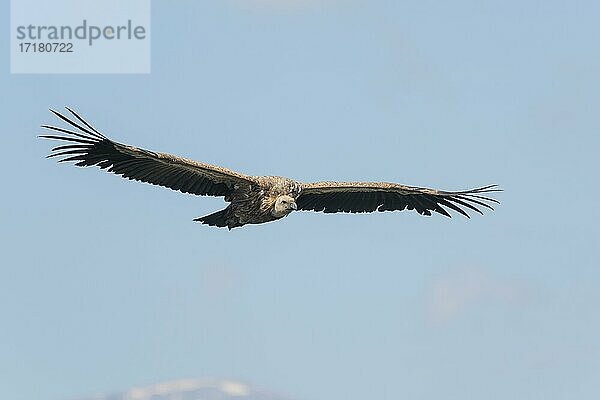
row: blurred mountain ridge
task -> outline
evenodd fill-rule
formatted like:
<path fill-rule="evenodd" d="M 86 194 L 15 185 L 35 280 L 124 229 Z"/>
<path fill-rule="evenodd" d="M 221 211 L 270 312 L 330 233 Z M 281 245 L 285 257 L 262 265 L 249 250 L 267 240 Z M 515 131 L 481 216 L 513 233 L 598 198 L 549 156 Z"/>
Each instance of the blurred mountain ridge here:
<path fill-rule="evenodd" d="M 279 396 L 262 389 L 256 388 L 248 384 L 233 380 L 227 379 L 203 378 L 192 378 L 167 381 L 150 385 L 133 387 L 123 392 L 79 398 L 72 400 L 289 400 L 289 398 Z"/>

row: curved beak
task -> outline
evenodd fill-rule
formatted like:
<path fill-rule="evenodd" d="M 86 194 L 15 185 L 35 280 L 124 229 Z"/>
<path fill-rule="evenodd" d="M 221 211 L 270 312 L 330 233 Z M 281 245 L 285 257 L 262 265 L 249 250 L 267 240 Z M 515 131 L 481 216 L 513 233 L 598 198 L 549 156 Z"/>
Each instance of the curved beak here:
<path fill-rule="evenodd" d="M 294 202 L 291 204 L 291 208 L 294 210 L 297 210 L 297 206 L 296 202 Z"/>

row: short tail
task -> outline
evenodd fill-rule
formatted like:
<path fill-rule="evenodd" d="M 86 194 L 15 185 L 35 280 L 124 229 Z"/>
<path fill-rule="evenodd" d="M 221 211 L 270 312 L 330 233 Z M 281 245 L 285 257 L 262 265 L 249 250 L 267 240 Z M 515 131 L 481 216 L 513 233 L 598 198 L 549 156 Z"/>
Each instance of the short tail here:
<path fill-rule="evenodd" d="M 211 226 L 224 227 L 228 227 L 228 224 L 226 220 L 226 217 L 228 209 L 227 208 L 222 210 L 206 216 L 200 217 L 193 220 Z"/>

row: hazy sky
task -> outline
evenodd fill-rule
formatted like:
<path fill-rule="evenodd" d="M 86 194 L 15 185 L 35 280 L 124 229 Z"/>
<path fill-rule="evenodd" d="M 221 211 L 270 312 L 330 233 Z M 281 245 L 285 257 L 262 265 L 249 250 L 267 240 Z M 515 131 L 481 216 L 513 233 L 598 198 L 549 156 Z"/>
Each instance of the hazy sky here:
<path fill-rule="evenodd" d="M 600 299 L 598 177 L 600 141 L 600 3 L 592 1 L 430 1 L 240 0 L 152 2 L 152 73 L 147 75 L 9 75 L 7 28 L 0 44 L 2 108 L 2 203 L 0 289 L 0 391 L 4 398 L 58 400 L 184 377 L 209 376 L 236 378 L 302 400 L 417 399 L 600 399 Z M 126 143 L 185 156 L 254 174 L 279 174 L 302 180 L 380 180 L 457 190 L 496 182 L 505 189 L 496 212 L 471 218 L 422 217 L 411 212 L 362 215 L 295 213 L 280 222 L 227 231 L 194 224 L 191 219 L 223 208 L 222 199 L 199 198 L 44 159 L 52 144 L 36 139 L 41 124 L 57 122 L 46 109 L 72 106 L 109 136 Z M 1 14 L 8 25 L 8 1 L 3 1 Z"/>

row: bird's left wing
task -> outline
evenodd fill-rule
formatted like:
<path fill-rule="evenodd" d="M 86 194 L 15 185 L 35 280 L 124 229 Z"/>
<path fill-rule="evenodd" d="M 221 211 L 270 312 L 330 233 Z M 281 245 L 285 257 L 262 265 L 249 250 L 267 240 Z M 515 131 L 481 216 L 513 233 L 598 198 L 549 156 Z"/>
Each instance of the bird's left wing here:
<path fill-rule="evenodd" d="M 75 166 L 97 166 L 128 179 L 136 180 L 196 195 L 229 196 L 235 189 L 236 185 L 251 185 L 255 184 L 254 180 L 249 176 L 224 168 L 203 163 L 164 153 L 150 151 L 116 142 L 103 135 L 71 109 L 67 109 L 77 121 L 71 119 L 55 111 L 51 110 L 58 118 L 69 124 L 71 129 L 67 129 L 46 125 L 41 127 L 60 133 L 52 135 L 39 135 L 43 138 L 62 141 L 67 143 L 53 148 L 49 157 L 63 157 L 59 162 L 75 162 Z"/>
<path fill-rule="evenodd" d="M 495 199 L 487 197 L 487 193 L 500 191 L 495 184 L 470 190 L 449 192 L 425 188 L 407 186 L 393 183 L 375 182 L 318 182 L 303 184 L 300 194 L 296 201 L 299 210 L 322 211 L 326 213 L 346 212 L 357 213 L 371 212 L 375 211 L 414 210 L 423 215 L 431 215 L 431 211 L 450 217 L 446 207 L 468 217 L 468 209 L 482 214 L 481 207 L 493 210 L 491 203 L 499 203 Z"/>

